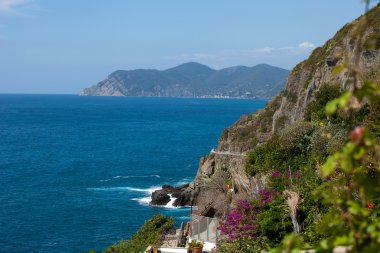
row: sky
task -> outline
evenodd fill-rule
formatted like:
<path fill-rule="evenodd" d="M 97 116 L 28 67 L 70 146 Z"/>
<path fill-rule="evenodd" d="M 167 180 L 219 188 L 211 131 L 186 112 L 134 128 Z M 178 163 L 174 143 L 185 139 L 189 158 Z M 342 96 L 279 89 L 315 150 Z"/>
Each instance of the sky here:
<path fill-rule="evenodd" d="M 320 46 L 331 37 L 345 24 L 360 16 L 364 10 L 364 4 L 359 0 L 229 0 L 39 0 L 0 0 L 0 93 L 28 93 L 77 94 L 84 88 L 95 84 L 102 80 L 115 70 L 146 69 L 166 69 L 190 61 L 198 62 L 216 69 L 239 65 L 252 66 L 263 63 L 289 69 L 306 58 L 315 47 Z"/>

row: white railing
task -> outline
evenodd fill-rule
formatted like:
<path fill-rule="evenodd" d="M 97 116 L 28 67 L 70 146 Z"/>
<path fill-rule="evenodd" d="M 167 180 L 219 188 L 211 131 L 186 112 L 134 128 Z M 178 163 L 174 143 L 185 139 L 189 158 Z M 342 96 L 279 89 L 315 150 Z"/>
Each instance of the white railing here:
<path fill-rule="evenodd" d="M 218 227 L 219 223 L 218 219 L 195 215 L 194 214 L 191 216 L 190 227 L 190 238 L 193 240 L 198 240 L 206 242 L 216 242 L 220 234 L 219 235 Z"/>

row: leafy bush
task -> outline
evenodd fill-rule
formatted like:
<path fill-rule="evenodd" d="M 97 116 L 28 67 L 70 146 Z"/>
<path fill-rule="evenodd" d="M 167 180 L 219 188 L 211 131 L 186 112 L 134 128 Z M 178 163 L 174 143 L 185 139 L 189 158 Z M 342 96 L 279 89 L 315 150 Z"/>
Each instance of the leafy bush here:
<path fill-rule="evenodd" d="M 298 169 L 309 159 L 303 155 L 309 150 L 310 136 L 313 130 L 313 125 L 309 122 L 298 122 L 281 131 L 279 136 L 275 136 L 270 140 L 248 153 L 245 168 L 246 174 L 253 176 L 259 173 L 268 173 L 274 170 L 282 170 L 280 171 L 288 170 L 289 166 L 295 167 L 291 169 Z"/>
<path fill-rule="evenodd" d="M 160 214 L 156 214 L 141 227 L 128 241 L 123 241 L 111 246 L 104 251 L 104 253 L 126 253 L 124 252 L 133 253 L 140 253 L 144 251 L 149 245 L 156 244 L 160 244 L 162 241 L 162 236 L 170 230 L 173 226 L 174 222 L 174 218 L 164 216 Z"/>
<path fill-rule="evenodd" d="M 290 126 L 282 131 L 281 131 L 279 140 L 281 145 L 284 149 L 289 150 L 290 153 L 294 155 L 302 153 L 308 146 L 310 140 L 310 136 L 313 130 L 313 125 L 309 122 L 308 122 L 301 121 L 294 123 Z"/>
<path fill-rule="evenodd" d="M 286 205 L 283 196 L 279 194 L 274 194 L 271 201 L 267 203 L 263 206 L 261 211 L 258 215 L 257 219 L 261 234 L 268 240 L 269 245 L 273 246 L 280 242 L 287 233 L 293 231 L 293 227 L 291 221 L 287 215 L 284 206 Z"/>
<path fill-rule="evenodd" d="M 365 126 L 374 133 L 376 137 L 380 137 L 380 101 L 375 101 L 377 102 L 371 103 L 372 104 L 368 105 L 368 108 L 366 116 L 363 121 Z"/>
<path fill-rule="evenodd" d="M 306 108 L 304 118 L 307 121 L 318 122 L 322 121 L 327 120 L 327 117 L 325 113 L 325 107 L 328 102 L 340 96 L 343 92 L 340 86 L 338 85 L 333 85 L 323 84 L 315 94 L 315 98 L 314 100 L 310 102 Z M 334 116 L 329 119 L 335 122 L 337 118 L 337 116 Z"/>
<path fill-rule="evenodd" d="M 249 175 L 255 176 L 258 173 L 264 173 L 282 167 L 284 162 L 287 158 L 287 154 L 283 150 L 279 149 L 280 146 L 277 138 L 275 137 L 266 143 L 258 147 L 254 150 L 248 153 L 245 168 L 245 172 Z"/>
<path fill-rule="evenodd" d="M 220 253 L 243 253 L 262 252 L 266 252 L 269 248 L 269 246 L 266 240 L 252 240 L 252 238 L 248 237 L 243 237 L 233 241 L 229 239 L 224 239 L 217 242 L 217 252 Z"/>
<path fill-rule="evenodd" d="M 190 249 L 195 248 L 203 248 L 204 243 L 200 241 L 194 240 L 192 240 L 188 245 Z"/>
<path fill-rule="evenodd" d="M 335 133 L 335 134 L 329 141 L 327 145 L 327 153 L 330 155 L 334 154 L 336 152 L 342 148 L 343 148 L 344 145 L 347 139 L 347 136 L 348 134 L 346 129 L 342 129 Z"/>
<path fill-rule="evenodd" d="M 326 126 L 322 127 L 316 130 L 311 137 L 311 141 L 310 145 L 311 153 L 314 157 L 318 157 L 325 158 L 330 154 L 332 154 L 343 146 L 346 139 L 347 132 L 344 127 L 340 125 L 333 124 Z"/>

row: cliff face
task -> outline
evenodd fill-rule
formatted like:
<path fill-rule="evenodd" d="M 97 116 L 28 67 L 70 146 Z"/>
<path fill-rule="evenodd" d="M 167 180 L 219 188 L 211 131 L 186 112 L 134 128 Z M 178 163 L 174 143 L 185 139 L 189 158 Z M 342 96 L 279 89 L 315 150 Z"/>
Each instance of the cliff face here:
<path fill-rule="evenodd" d="M 231 175 L 234 187 L 232 198 L 240 194 L 255 195 L 265 184 L 265 177 L 259 175 L 254 177 L 247 176 L 244 170 L 247 151 L 251 150 L 270 139 L 274 135 L 297 121 L 304 119 L 305 111 L 308 104 L 315 99 L 315 94 L 323 84 L 331 85 L 339 84 L 343 90 L 348 90 L 353 87 L 344 86 L 349 77 L 346 72 L 334 73 L 334 67 L 342 64 L 348 60 L 353 49 L 355 29 L 355 24 L 362 21 L 362 16 L 352 23 L 345 26 L 331 39 L 325 43 L 322 47 L 315 49 L 308 59 L 297 65 L 291 72 L 287 80 L 284 91 L 278 96 L 267 104 L 266 108 L 255 114 L 243 116 L 234 124 L 225 130 L 220 138 L 217 150 L 207 155 L 201 159 L 196 178 L 190 185 L 194 191 L 198 205 L 201 209 L 211 202 L 215 209 L 222 208 L 215 203 L 218 202 L 204 196 L 220 196 L 213 198 L 222 200 L 222 196 L 227 196 L 226 192 L 219 191 L 219 195 L 214 188 L 206 187 L 212 182 L 222 181 L 218 176 L 218 171 L 227 169 Z M 366 15 L 369 21 L 366 28 L 364 41 L 375 45 L 362 53 L 359 60 L 359 68 L 362 73 L 374 80 L 380 80 L 380 4 Z"/>
<path fill-rule="evenodd" d="M 188 63 L 163 71 L 142 69 L 129 71 L 119 70 L 109 75 L 106 79 L 91 87 L 85 88 L 80 95 L 93 96 L 144 96 L 167 97 L 227 97 L 250 98 L 271 98 L 279 93 L 285 83 L 286 78 L 290 71 L 287 70 L 263 64 L 252 67 L 237 66 L 223 69 L 217 71 L 198 63 Z"/>

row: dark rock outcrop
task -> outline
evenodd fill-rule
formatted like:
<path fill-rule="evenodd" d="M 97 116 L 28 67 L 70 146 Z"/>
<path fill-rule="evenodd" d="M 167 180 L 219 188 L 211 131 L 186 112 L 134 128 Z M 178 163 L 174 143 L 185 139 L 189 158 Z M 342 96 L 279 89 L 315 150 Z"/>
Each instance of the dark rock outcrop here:
<path fill-rule="evenodd" d="M 152 201 L 149 203 L 152 205 L 165 205 L 170 202 L 171 198 L 171 197 L 176 199 L 175 200 L 173 204 L 175 206 L 190 206 L 192 201 L 192 195 L 193 191 L 189 189 L 189 183 L 178 187 L 174 187 L 169 185 L 164 185 L 163 184 L 162 189 L 154 191 L 152 194 Z"/>
<path fill-rule="evenodd" d="M 150 204 L 153 205 L 166 205 L 170 200 L 171 199 L 168 193 L 165 192 L 167 191 L 161 190 L 157 190 L 152 193 L 152 200 Z"/>

